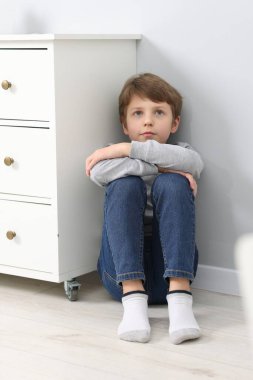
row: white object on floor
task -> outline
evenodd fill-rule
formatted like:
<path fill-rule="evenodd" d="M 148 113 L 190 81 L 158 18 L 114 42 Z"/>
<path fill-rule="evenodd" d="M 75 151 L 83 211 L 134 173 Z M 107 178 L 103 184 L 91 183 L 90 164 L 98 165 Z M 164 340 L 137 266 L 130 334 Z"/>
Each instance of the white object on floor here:
<path fill-rule="evenodd" d="M 239 283 L 243 300 L 243 304 L 245 313 L 246 320 L 249 328 L 250 334 L 251 345 L 253 350 L 253 289 L 252 291 L 253 283 L 253 277 L 252 273 L 253 269 L 253 234 L 247 234 L 238 239 L 235 249 L 235 257 L 236 265 L 238 269 L 239 273 Z"/>

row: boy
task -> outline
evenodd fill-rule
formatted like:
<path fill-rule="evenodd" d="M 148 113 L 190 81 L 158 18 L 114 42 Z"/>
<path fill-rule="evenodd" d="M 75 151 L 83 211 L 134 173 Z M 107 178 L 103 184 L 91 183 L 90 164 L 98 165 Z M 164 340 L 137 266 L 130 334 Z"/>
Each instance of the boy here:
<path fill-rule="evenodd" d="M 123 317 L 118 329 L 118 335 L 120 339 L 137 342 L 148 342 L 150 338 L 150 326 L 148 318 L 148 304 L 167 303 L 170 323 L 169 332 L 171 342 L 177 344 L 190 339 L 197 339 L 200 335 L 200 330 L 192 311 L 192 297 L 190 285 L 196 274 L 198 259 L 198 253 L 195 243 L 195 213 L 194 196 L 197 190 L 195 178 L 199 178 L 203 165 L 201 158 L 188 144 L 183 143 L 176 145 L 167 144 L 170 134 L 174 134 L 179 127 L 182 98 L 178 91 L 161 78 L 153 74 L 145 73 L 131 78 L 126 82 L 119 97 L 119 112 L 124 134 L 128 136 L 131 142 L 115 144 L 95 151 L 86 159 L 86 173 L 97 184 L 106 188 L 102 245 L 98 265 L 98 271 L 103 284 L 113 297 L 122 301 L 124 310 Z"/>

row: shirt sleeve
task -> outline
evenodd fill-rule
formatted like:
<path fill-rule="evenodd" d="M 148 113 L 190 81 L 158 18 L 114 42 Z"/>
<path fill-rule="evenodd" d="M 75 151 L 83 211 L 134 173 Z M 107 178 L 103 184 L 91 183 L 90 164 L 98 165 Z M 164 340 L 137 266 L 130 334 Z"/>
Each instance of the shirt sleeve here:
<path fill-rule="evenodd" d="M 130 157 L 136 159 L 142 160 L 148 163 L 156 165 L 160 167 L 174 170 L 178 170 L 192 174 L 195 178 L 199 178 L 204 166 L 203 162 L 200 156 L 189 144 L 185 143 L 178 143 L 178 145 L 166 144 L 162 144 L 154 140 L 149 140 L 145 142 L 132 141 L 131 146 Z"/>
<path fill-rule="evenodd" d="M 117 158 L 113 159 L 103 160 L 99 162 L 92 168 L 90 178 L 93 182 L 102 187 L 105 186 L 112 181 L 116 179 L 125 177 L 130 175 L 144 177 L 150 175 L 154 175 L 158 174 L 158 169 L 156 165 L 142 161 L 142 160 L 127 157 L 123 158 Z"/>

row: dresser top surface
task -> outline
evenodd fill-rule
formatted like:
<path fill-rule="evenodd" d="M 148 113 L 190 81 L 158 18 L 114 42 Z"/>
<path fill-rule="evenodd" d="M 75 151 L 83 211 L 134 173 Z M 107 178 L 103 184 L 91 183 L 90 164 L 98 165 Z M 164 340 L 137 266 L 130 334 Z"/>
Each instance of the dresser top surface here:
<path fill-rule="evenodd" d="M 42 41 L 53 40 L 87 40 L 94 39 L 92 40 L 103 39 L 107 40 L 110 39 L 122 39 L 137 40 L 141 39 L 141 34 L 4 34 L 0 35 L 0 41 L 25 41 L 38 40 Z"/>

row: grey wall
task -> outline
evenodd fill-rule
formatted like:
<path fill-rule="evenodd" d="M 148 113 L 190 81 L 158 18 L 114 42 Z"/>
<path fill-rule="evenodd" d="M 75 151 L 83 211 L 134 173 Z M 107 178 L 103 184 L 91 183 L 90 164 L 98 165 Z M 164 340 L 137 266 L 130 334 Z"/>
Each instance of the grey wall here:
<path fill-rule="evenodd" d="M 190 142 L 203 156 L 206 166 L 199 184 L 199 195 L 197 201 L 197 235 L 199 244 L 201 264 L 234 269 L 233 249 L 236 239 L 243 233 L 252 231 L 253 199 L 253 177 L 251 165 L 253 161 L 253 151 L 251 147 L 253 139 L 252 121 L 253 99 L 253 78 L 252 74 L 253 60 L 252 38 L 253 32 L 253 4 L 251 0 L 132 0 L 125 1 L 115 0 L 53 0 L 44 0 L 40 2 L 33 0 L 0 0 L 1 25 L 0 33 L 141 33 L 144 37 L 138 45 L 138 71 L 150 71 L 164 77 L 180 90 L 184 97 L 184 108 L 181 129 L 178 135 L 179 140 Z"/>

